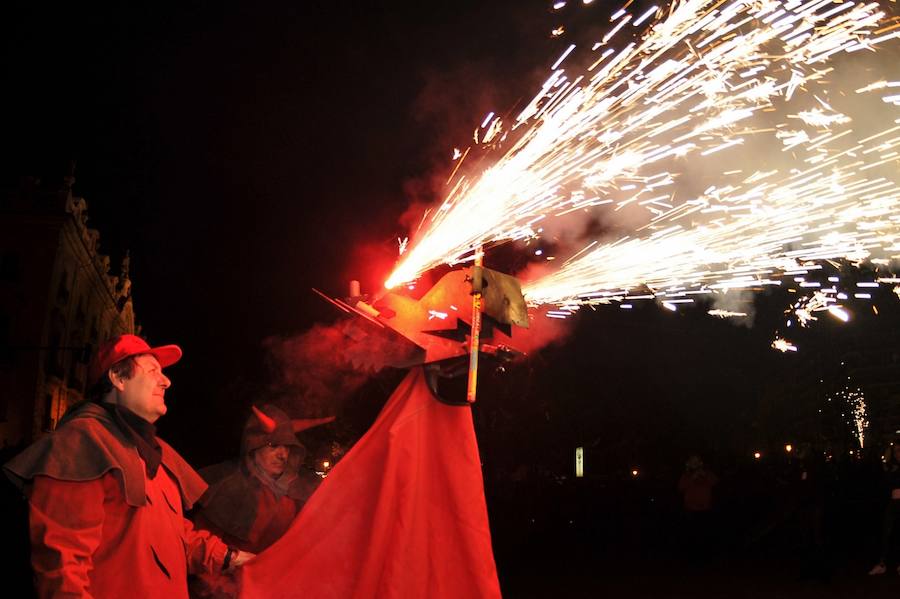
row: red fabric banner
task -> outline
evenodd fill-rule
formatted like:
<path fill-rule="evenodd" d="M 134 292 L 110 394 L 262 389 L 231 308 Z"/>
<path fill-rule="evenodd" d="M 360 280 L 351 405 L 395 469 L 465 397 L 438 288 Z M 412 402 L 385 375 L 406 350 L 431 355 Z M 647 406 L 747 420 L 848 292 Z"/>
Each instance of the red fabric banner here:
<path fill-rule="evenodd" d="M 422 368 L 413 369 L 389 399 L 374 425 L 327 476 L 282 539 L 241 568 L 241 597 L 248 599 L 278 598 L 329 599 L 452 599 L 497 598 L 501 596 L 491 543 L 478 448 L 470 408 L 445 405 L 435 400 L 426 384 Z"/>

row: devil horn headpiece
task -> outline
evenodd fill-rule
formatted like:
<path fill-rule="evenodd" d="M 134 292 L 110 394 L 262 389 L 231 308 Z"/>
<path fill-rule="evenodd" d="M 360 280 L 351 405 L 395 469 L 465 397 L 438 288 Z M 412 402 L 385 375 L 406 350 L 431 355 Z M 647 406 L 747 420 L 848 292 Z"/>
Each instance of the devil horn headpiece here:
<path fill-rule="evenodd" d="M 275 430 L 276 426 L 276 421 L 272 418 L 267 415 L 259 409 L 254 405 L 251 405 L 252 410 L 255 415 L 261 424 L 263 428 L 266 433 L 271 433 Z"/>
<path fill-rule="evenodd" d="M 329 423 L 335 420 L 334 415 L 329 417 L 319 418 L 296 419 L 292 419 L 292 428 L 294 433 L 298 433 L 304 430 L 320 425 Z"/>

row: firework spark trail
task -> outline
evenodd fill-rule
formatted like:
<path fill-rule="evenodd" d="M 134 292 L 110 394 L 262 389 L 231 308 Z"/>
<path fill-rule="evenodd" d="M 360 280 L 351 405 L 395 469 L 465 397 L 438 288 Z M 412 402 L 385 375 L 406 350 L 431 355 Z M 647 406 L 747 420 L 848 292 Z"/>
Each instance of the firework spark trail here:
<path fill-rule="evenodd" d="M 561 269 L 526 285 L 524 291 L 530 303 L 577 305 L 630 299 L 628 291 L 640 285 L 652 289 L 659 298 L 685 295 L 691 289 L 707 292 L 781 284 L 777 276 L 811 261 L 842 258 L 862 260 L 875 253 L 900 254 L 900 188 L 886 179 L 868 179 L 851 170 L 840 170 L 831 165 L 828 169 L 816 168 L 785 179 L 765 180 L 771 176 L 750 177 L 753 187 L 724 190 L 720 199 L 704 198 L 689 202 L 691 209 L 675 220 L 663 220 L 666 226 L 641 238 L 626 238 L 597 247 L 564 265 Z M 735 206 L 746 208 L 746 213 L 731 212 L 728 217 L 701 224 L 692 223 L 696 212 L 723 212 Z"/>
<path fill-rule="evenodd" d="M 842 409 L 847 411 L 841 414 L 846 417 L 847 424 L 858 443 L 861 449 L 865 448 L 866 433 L 870 424 L 868 417 L 867 405 L 864 393 L 862 389 L 846 384 L 844 388 L 837 392 L 829 395 L 828 401 L 836 400 L 842 404 Z"/>
<path fill-rule="evenodd" d="M 435 265 L 468 260 L 474 248 L 488 243 L 538 236 L 542 219 L 611 202 L 614 211 L 640 206 L 658 218 L 691 211 L 693 207 L 675 206 L 665 188 L 675 181 L 666 168 L 670 161 L 693 154 L 707 156 L 740 145 L 760 131 L 772 131 L 753 122 L 761 112 L 772 112 L 775 99 L 789 99 L 806 85 L 828 76 L 827 61 L 837 54 L 865 49 L 898 35 L 896 31 L 879 37 L 874 33 L 885 17 L 877 4 L 834 3 L 830 0 L 802 2 L 685 0 L 641 37 L 618 50 L 604 43 L 595 46 L 600 55 L 584 74 L 571 79 L 564 69 L 557 69 L 500 140 L 511 145 L 502 158 L 473 181 L 461 176 L 385 284 L 389 287 L 411 279 Z M 822 106 L 798 118 L 841 120 Z M 654 238 L 678 252 L 678 239 L 657 234 Z M 623 12 L 613 30 L 619 32 L 631 15 Z M 794 137 L 792 141 L 810 146 L 823 140 Z M 639 242 L 624 239 L 617 248 Z"/>

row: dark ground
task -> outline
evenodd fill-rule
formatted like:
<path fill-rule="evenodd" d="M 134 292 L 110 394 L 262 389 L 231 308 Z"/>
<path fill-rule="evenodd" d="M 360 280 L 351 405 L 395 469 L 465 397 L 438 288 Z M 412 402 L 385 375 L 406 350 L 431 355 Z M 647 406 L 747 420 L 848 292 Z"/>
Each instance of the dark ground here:
<path fill-rule="evenodd" d="M 869 578 L 865 573 L 869 566 L 860 562 L 849 564 L 826 581 L 800 577 L 790 564 L 764 557 L 727 558 L 702 566 L 687 566 L 676 559 L 601 559 L 586 554 L 579 559 L 576 555 L 568 564 L 555 560 L 540 560 L 517 563 L 514 574 L 500 578 L 507 599 L 559 597 L 576 599 L 601 597 L 691 599 L 836 599 L 897 597 L 900 592 L 900 578 L 895 574 Z"/>
<path fill-rule="evenodd" d="M 756 599 L 838 599 L 896 597 L 900 594 L 900 577 L 891 565 L 886 575 L 873 577 L 866 574 L 876 560 L 882 504 L 876 465 L 859 462 L 846 466 L 840 478 L 828 480 L 812 495 L 790 482 L 791 464 L 771 466 L 748 464 L 722 476 L 716 497 L 717 507 L 707 527 L 690 527 L 681 512 L 673 480 L 536 480 L 488 482 L 488 501 L 501 586 L 506 599 L 621 597 L 625 598 Z M 2 507 L 5 517 L 0 575 L 5 582 L 1 597 L 30 598 L 24 503 L 6 481 L 2 483 Z M 812 532 L 820 525 L 822 543 L 817 550 Z"/>
<path fill-rule="evenodd" d="M 578 598 L 609 597 L 694 599 L 745 598 L 826 599 L 898 597 L 900 590 L 896 559 L 888 564 L 888 573 L 879 577 L 866 574 L 877 560 L 883 504 L 876 470 L 856 462 L 839 479 L 826 482 L 813 494 L 793 483 L 780 467 L 754 479 L 752 464 L 721 479 L 715 512 L 705 528 L 687 523 L 672 481 L 558 481 L 554 484 L 511 483 L 489 498 L 496 559 L 504 596 L 511 599 L 555 597 Z"/>

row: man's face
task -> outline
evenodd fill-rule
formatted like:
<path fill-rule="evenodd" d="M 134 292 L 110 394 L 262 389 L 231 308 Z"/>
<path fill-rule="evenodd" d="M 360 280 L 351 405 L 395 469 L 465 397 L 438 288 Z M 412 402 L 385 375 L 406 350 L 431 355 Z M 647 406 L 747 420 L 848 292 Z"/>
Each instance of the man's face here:
<path fill-rule="evenodd" d="M 288 447 L 284 445 L 266 445 L 256 450 L 253 454 L 254 461 L 259 468 L 269 476 L 273 478 L 277 478 L 282 475 L 285 469 L 290 452 Z"/>
<path fill-rule="evenodd" d="M 135 367 L 132 378 L 114 381 L 114 385 L 118 391 L 118 404 L 126 408 L 147 421 L 153 423 L 167 411 L 164 399 L 165 390 L 171 385 L 170 379 L 163 374 L 162 369 L 157 359 L 153 355 L 146 354 L 134 357 Z"/>

